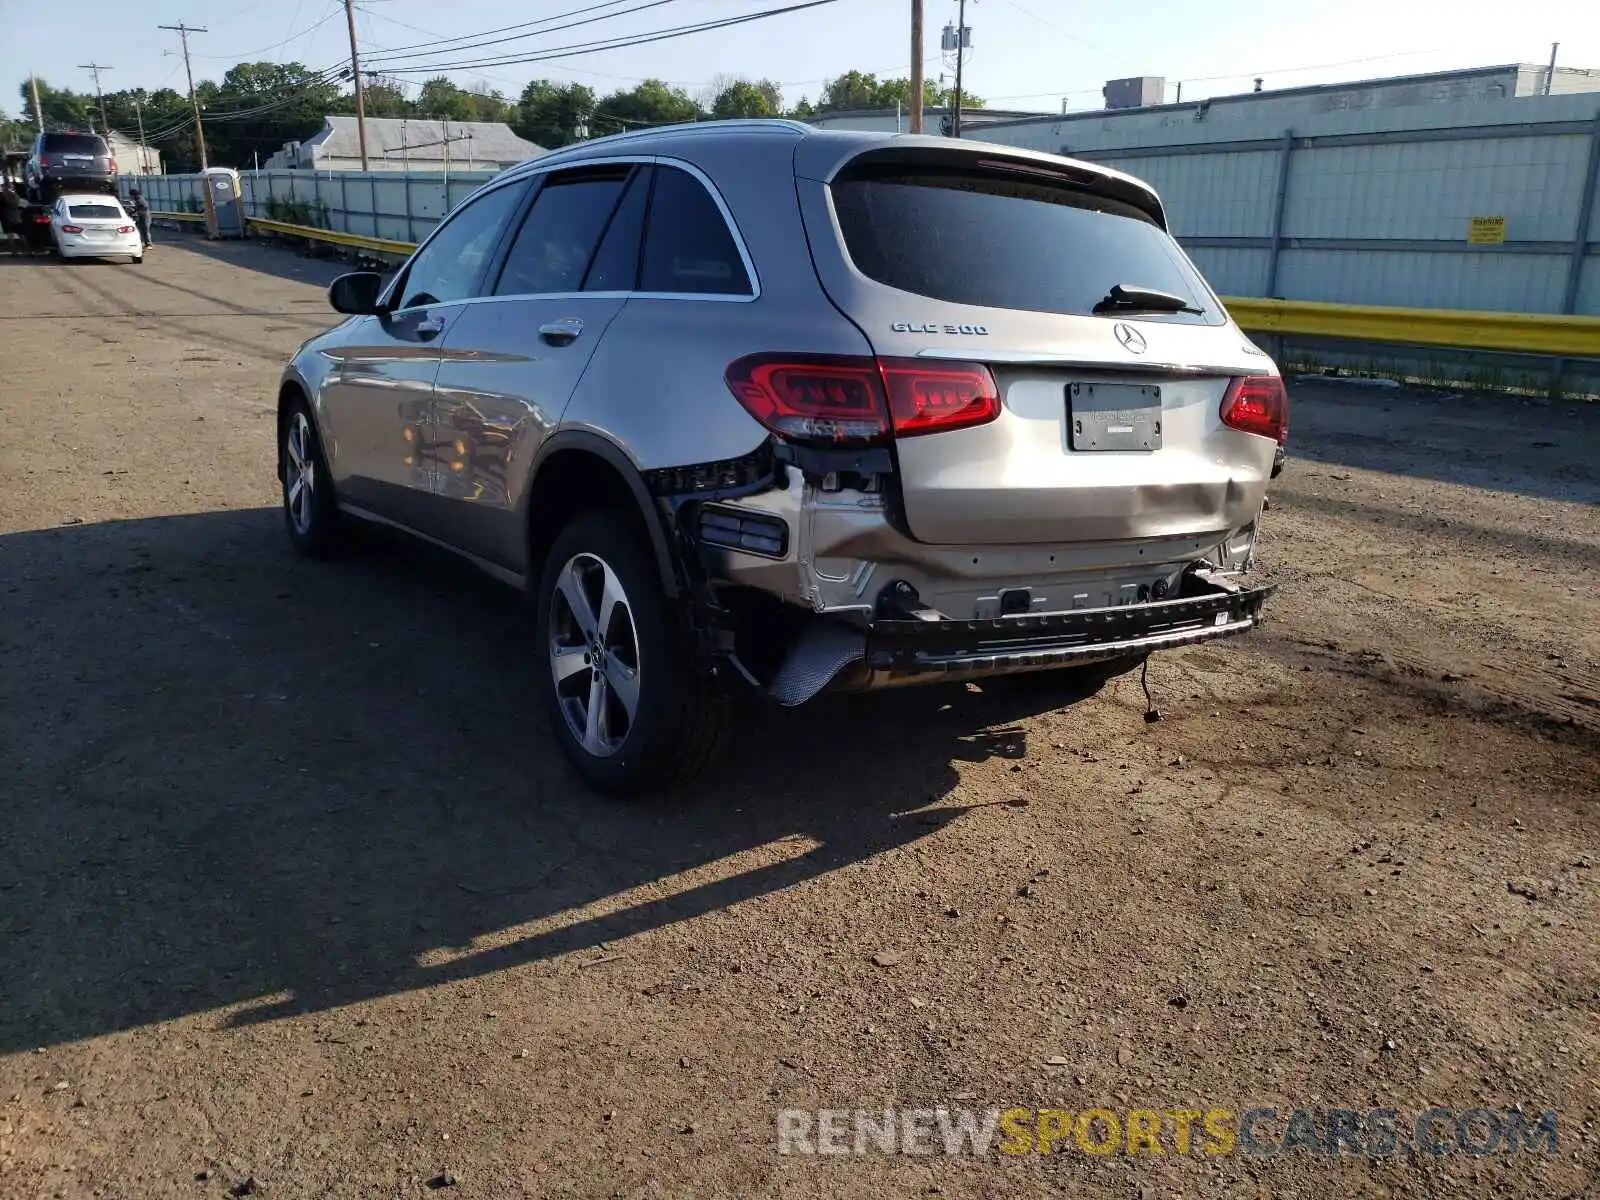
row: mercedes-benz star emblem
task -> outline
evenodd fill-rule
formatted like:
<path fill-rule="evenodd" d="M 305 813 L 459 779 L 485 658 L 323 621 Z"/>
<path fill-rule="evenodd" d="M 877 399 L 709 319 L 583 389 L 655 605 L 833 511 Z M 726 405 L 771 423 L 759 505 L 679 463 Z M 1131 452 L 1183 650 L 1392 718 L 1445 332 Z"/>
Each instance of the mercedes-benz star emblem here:
<path fill-rule="evenodd" d="M 1132 354 L 1143 354 L 1147 348 L 1147 343 L 1143 335 L 1135 328 L 1125 323 L 1117 323 L 1114 327 L 1114 334 L 1121 345 Z"/>

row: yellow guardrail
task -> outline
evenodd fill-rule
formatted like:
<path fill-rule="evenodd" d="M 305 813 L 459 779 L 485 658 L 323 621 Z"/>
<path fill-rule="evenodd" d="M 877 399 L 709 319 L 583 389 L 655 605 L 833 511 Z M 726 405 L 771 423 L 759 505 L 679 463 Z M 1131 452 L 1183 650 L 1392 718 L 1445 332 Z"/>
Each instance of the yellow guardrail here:
<path fill-rule="evenodd" d="M 1570 357 L 1600 358 L 1600 317 L 1462 310 L 1438 310 L 1247 298 L 1223 298 L 1228 310 L 1240 327 L 1253 332 L 1310 336 L 1452 348 L 1489 350 Z"/>
<path fill-rule="evenodd" d="M 1462 349 L 1475 349 L 1582 358 L 1600 358 L 1600 317 L 1513 313 L 1472 310 L 1440 310 L 1233 297 L 1223 301 L 1240 327 L 1255 332 Z M 395 255 L 408 255 L 416 248 L 414 243 L 364 236 L 260 218 L 249 218 L 246 224 L 265 231 Z M 202 221 L 197 214 L 153 214 Z"/>
<path fill-rule="evenodd" d="M 389 254 L 409 255 L 416 247 L 411 243 L 352 234 L 261 218 L 247 218 L 247 225 L 264 231 Z"/>
<path fill-rule="evenodd" d="M 152 210 L 150 215 L 152 220 L 172 220 L 204 223 L 205 219 L 204 214 L 184 212 Z"/>

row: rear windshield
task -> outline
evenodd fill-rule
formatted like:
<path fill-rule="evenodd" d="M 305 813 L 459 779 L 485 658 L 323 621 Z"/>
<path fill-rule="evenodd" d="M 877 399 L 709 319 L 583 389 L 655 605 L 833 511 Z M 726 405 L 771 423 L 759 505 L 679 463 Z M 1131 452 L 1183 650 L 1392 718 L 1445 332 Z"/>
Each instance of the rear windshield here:
<path fill-rule="evenodd" d="M 1170 237 L 1143 212 L 1119 200 L 1068 187 L 984 172 L 898 166 L 865 167 L 832 183 L 833 201 L 847 248 L 855 266 L 869 278 L 905 291 L 959 304 L 1085 315 L 1117 284 L 1173 293 L 1204 314 L 1138 312 L 1138 318 L 1218 325 L 1225 320 L 1201 279 Z"/>
<path fill-rule="evenodd" d="M 124 215 L 118 206 L 104 203 L 87 203 L 69 205 L 69 216 L 75 219 L 114 218 L 120 218 Z"/>
<path fill-rule="evenodd" d="M 106 144 L 100 137 L 92 135 L 52 134 L 45 137 L 42 147 L 43 152 L 57 154 L 85 155 L 103 157 L 108 155 Z"/>

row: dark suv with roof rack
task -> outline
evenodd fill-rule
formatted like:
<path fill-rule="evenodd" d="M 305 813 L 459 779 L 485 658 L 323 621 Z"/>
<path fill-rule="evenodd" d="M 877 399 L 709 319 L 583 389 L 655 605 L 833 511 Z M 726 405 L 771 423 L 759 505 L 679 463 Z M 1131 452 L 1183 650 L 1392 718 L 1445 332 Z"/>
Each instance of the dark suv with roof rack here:
<path fill-rule="evenodd" d="M 38 203 L 45 203 L 66 192 L 101 192 L 115 195 L 118 176 L 117 165 L 106 140 L 99 135 L 74 132 L 43 132 L 36 137 L 24 167 L 24 183 L 29 198 Z"/>

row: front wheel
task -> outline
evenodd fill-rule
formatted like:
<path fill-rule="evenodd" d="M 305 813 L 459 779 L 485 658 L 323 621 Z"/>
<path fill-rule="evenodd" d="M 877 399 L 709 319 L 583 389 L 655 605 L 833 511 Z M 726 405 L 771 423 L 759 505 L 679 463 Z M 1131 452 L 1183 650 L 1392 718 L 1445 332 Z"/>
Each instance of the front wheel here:
<path fill-rule="evenodd" d="M 683 645 L 651 554 L 624 514 L 610 510 L 580 514 L 557 538 L 543 566 L 538 595 L 537 628 L 545 662 L 545 695 L 555 735 L 578 773 L 595 789 L 616 794 L 634 794 L 661 790 L 689 782 L 703 771 L 715 755 L 726 723 L 728 701 L 712 680 L 695 670 Z"/>
<path fill-rule="evenodd" d="M 331 477 L 315 425 L 304 400 L 296 400 L 288 409 L 281 423 L 281 446 L 283 508 L 288 536 L 295 549 L 309 558 L 330 557 L 344 546 L 332 489 Z"/>

